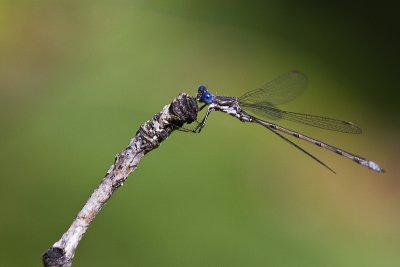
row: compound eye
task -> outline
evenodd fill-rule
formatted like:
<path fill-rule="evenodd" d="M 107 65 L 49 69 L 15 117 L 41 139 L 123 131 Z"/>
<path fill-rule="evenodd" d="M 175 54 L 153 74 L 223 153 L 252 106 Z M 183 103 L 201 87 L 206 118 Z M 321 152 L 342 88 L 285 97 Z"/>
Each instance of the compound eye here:
<path fill-rule="evenodd" d="M 207 91 L 207 87 L 203 85 L 202 85 L 198 87 L 198 92 L 201 93 Z"/>
<path fill-rule="evenodd" d="M 209 92 L 204 92 L 202 96 L 203 101 L 208 104 L 211 104 L 213 99 L 212 93 L 211 95 Z"/>

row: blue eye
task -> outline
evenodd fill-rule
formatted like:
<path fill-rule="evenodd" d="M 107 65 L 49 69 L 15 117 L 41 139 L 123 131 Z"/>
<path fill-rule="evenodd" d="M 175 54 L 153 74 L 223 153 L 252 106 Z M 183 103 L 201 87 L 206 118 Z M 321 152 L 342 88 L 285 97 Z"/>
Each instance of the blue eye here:
<path fill-rule="evenodd" d="M 211 104 L 214 98 L 214 96 L 208 92 L 207 91 L 203 93 L 201 97 L 201 101 L 207 104 Z"/>
<path fill-rule="evenodd" d="M 202 85 L 198 87 L 198 91 L 199 93 L 203 93 L 203 92 L 207 91 L 207 87 L 203 85 Z"/>
<path fill-rule="evenodd" d="M 211 104 L 215 98 L 215 96 L 213 94 L 209 93 L 206 86 L 202 85 L 198 87 L 197 101 L 202 102 L 207 104 Z"/>

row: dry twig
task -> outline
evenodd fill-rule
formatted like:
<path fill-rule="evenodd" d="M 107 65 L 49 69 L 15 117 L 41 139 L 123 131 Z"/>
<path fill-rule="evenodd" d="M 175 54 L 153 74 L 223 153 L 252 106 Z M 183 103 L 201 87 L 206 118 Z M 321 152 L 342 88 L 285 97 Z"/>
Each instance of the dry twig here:
<path fill-rule="evenodd" d="M 116 155 L 114 164 L 110 168 L 100 184 L 90 197 L 69 228 L 63 235 L 60 240 L 53 244 L 42 257 L 43 262 L 45 266 L 71 266 L 75 251 L 81 239 L 95 217 L 117 188 L 119 188 L 136 168 L 139 162 L 144 155 L 159 146 L 173 131 L 178 129 L 185 123 L 190 123 L 196 120 L 198 110 L 196 100 L 192 97 L 183 92 L 159 113 L 154 115 L 152 119 L 141 125 L 135 136 L 130 142 L 127 148 L 120 153 Z"/>

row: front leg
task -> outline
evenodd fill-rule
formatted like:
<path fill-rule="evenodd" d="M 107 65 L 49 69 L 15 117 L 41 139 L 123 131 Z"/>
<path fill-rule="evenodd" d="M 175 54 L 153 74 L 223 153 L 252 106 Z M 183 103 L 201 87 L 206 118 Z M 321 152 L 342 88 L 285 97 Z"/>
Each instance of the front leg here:
<path fill-rule="evenodd" d="M 198 109 L 198 113 L 199 112 L 206 106 L 208 105 L 205 103 Z"/>
<path fill-rule="evenodd" d="M 176 125 L 179 131 L 186 132 L 198 133 L 200 132 L 202 127 L 204 127 L 205 121 L 205 119 L 204 119 L 199 123 L 196 119 L 197 125 L 194 129 L 186 128 L 179 126 Z M 203 104 L 200 108 L 199 106 L 198 112 L 199 112 L 207 106 L 207 104 Z M 208 116 L 208 114 L 205 115 Z"/>
<path fill-rule="evenodd" d="M 193 131 L 195 133 L 200 133 L 205 124 L 208 117 L 211 112 L 214 111 L 214 108 L 210 106 L 207 110 L 207 111 L 204 118 L 203 119 L 197 126 Z"/>

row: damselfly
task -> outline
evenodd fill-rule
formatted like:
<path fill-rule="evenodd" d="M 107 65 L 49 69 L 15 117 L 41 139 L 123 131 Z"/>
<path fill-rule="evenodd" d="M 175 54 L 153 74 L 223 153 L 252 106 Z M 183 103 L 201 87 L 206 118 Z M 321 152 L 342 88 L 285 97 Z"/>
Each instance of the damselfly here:
<path fill-rule="evenodd" d="M 268 83 L 260 88 L 250 91 L 238 98 L 232 97 L 214 95 L 208 91 L 207 87 L 201 85 L 198 89 L 197 102 L 205 103 L 198 109 L 201 110 L 208 105 L 208 108 L 204 118 L 192 131 L 198 133 L 202 130 L 211 111 L 221 111 L 237 118 L 243 122 L 249 122 L 258 123 L 291 144 L 330 170 L 335 173 L 336 172 L 320 160 L 278 132 L 278 131 L 312 143 L 318 146 L 332 151 L 372 170 L 378 172 L 384 172 L 384 170 L 376 163 L 362 157 L 333 146 L 297 132 L 258 118 L 257 115 L 270 120 L 283 119 L 307 125 L 330 130 L 347 133 L 361 133 L 361 129 L 353 123 L 345 121 L 319 116 L 285 111 L 277 108 L 276 105 L 286 103 L 294 99 L 303 92 L 307 84 L 307 79 L 303 74 L 297 71 L 292 71 Z"/>

